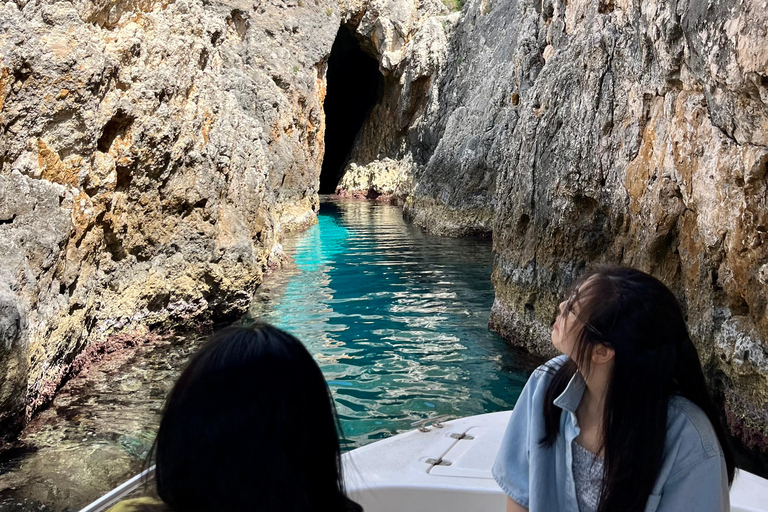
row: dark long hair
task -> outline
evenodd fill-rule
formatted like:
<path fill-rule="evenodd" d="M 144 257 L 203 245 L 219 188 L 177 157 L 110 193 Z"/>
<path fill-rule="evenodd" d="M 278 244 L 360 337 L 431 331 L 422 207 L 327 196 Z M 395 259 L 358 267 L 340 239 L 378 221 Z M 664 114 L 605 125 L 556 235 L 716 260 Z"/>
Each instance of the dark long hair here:
<path fill-rule="evenodd" d="M 349 509 L 342 478 L 338 436 L 340 431 L 333 401 L 321 371 L 306 348 L 292 335 L 266 324 L 257 324 L 248 328 L 227 328 L 213 335 L 191 359 L 169 395 L 150 459 L 155 459 L 157 494 L 173 512 L 340 511 Z"/>
<path fill-rule="evenodd" d="M 665 443 L 668 401 L 674 395 L 681 395 L 697 405 L 708 417 L 718 437 L 727 465 L 729 483 L 733 481 L 735 464 L 723 425 L 708 390 L 697 352 L 691 340 L 678 302 L 672 292 L 656 278 L 635 269 L 607 266 L 582 276 L 573 286 L 570 302 L 579 301 L 578 319 L 585 324 L 577 336 L 575 356 L 557 370 L 547 390 L 544 406 L 546 433 L 540 444 L 552 447 L 559 433 L 561 410 L 551 402 L 563 392 L 571 377 L 578 371 L 588 375 L 592 349 L 603 343 L 615 350 L 615 358 L 605 401 L 603 424 L 604 473 L 598 512 L 642 512 L 661 468 Z M 568 306 L 562 314 L 568 315 Z"/>

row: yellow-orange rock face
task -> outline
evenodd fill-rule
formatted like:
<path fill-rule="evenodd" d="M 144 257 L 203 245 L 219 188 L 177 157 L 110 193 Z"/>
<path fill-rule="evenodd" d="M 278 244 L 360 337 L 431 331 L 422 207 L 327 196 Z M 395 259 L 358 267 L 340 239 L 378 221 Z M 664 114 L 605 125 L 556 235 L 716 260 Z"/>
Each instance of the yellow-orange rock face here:
<path fill-rule="evenodd" d="M 231 318 L 245 311 L 264 270 L 281 262 L 279 239 L 284 232 L 315 222 L 316 190 L 323 151 L 324 66 L 341 19 L 330 1 L 278 1 L 260 5 L 247 2 L 137 1 L 63 3 L 21 0 L 0 5 L 0 293 L 2 349 L 0 353 L 0 433 L 13 433 L 53 392 L 70 370 L 76 355 L 116 333 L 193 326 L 207 320 Z"/>

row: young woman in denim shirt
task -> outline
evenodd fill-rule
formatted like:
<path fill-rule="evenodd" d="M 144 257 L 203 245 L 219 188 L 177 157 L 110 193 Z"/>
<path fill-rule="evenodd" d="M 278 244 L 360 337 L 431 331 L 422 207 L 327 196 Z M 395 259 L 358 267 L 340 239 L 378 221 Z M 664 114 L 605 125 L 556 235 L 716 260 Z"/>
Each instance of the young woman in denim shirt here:
<path fill-rule="evenodd" d="M 690 339 L 680 306 L 672 292 L 656 279 L 632 268 L 606 267 L 582 277 L 573 287 L 568 300 L 563 302 L 552 332 L 552 343 L 563 354 L 537 369 L 527 382 L 514 409 L 492 473 L 508 496 L 507 511 L 555 512 L 717 512 L 729 510 L 729 487 L 734 475 L 734 459 L 717 412 L 709 394 L 696 350 Z"/>

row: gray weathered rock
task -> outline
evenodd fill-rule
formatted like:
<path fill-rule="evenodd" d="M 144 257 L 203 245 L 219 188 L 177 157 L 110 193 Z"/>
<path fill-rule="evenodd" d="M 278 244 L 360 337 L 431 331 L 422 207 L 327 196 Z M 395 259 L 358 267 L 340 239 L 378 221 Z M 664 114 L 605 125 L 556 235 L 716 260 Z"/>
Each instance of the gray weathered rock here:
<path fill-rule="evenodd" d="M 67 313 L 66 290 L 61 291 L 61 285 L 53 276 L 53 271 L 61 262 L 61 248 L 66 244 L 72 224 L 66 207 L 72 203 L 72 196 L 65 187 L 42 180 L 35 180 L 15 172 L 8 176 L 0 176 L 0 277 L 0 371 L 3 377 L 0 387 L 0 429 L 5 432 L 18 430 L 23 425 L 29 369 L 33 358 L 40 349 L 39 344 L 46 335 L 40 317 Z"/>
<path fill-rule="evenodd" d="M 724 397 L 731 429 L 748 445 L 768 453 L 768 367 L 765 362 L 768 351 L 768 185 L 768 12 L 762 0 L 712 2 L 607 0 L 472 0 L 450 36 L 447 54 L 426 92 L 428 107 L 380 157 L 413 158 L 415 186 L 406 201 L 406 212 L 422 225 L 441 233 L 493 232 L 497 258 L 493 274 L 496 296 L 490 324 L 514 344 L 546 356 L 553 353 L 548 333 L 565 286 L 588 267 L 603 261 L 620 262 L 654 273 L 675 290 L 687 311 L 689 325 L 717 392 Z"/>
<path fill-rule="evenodd" d="M 0 183 L 4 194 L 0 212 L 0 246 L 4 257 L 0 263 L 0 307 L 7 313 L 0 327 L 3 345 L 0 369 L 6 377 L 0 392 L 1 429 L 8 433 L 51 396 L 82 349 L 117 332 L 171 327 L 239 315 L 245 310 L 265 268 L 280 263 L 278 239 L 285 231 L 314 222 L 317 182 L 323 150 L 324 67 L 341 18 L 338 7 L 331 1 L 217 2 L 188 1 L 110 2 L 32 0 L 24 3 L 5 2 L 0 9 Z"/>

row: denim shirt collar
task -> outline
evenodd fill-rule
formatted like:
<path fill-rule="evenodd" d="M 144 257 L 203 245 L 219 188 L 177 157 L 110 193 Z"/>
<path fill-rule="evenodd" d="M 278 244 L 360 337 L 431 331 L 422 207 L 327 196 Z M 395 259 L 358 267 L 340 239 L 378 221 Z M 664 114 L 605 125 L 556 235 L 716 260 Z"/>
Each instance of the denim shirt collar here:
<path fill-rule="evenodd" d="M 570 380 L 564 391 L 556 398 L 554 399 L 553 404 L 568 412 L 575 413 L 579 405 L 586 387 L 586 383 L 580 373 L 577 371 Z"/>

